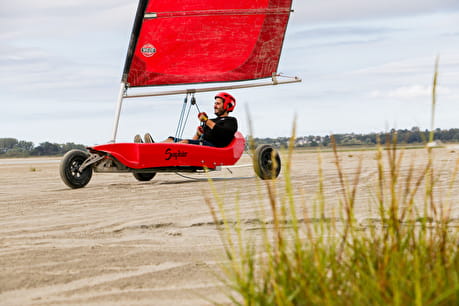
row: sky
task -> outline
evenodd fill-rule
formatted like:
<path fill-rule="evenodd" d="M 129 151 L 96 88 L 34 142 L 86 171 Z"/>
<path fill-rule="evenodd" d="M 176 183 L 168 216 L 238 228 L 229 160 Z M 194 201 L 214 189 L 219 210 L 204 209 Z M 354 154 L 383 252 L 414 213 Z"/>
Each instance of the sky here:
<path fill-rule="evenodd" d="M 238 103 L 233 115 L 238 118 L 240 131 L 247 136 L 249 132 L 249 117 L 255 137 L 277 137 L 290 136 L 295 117 L 297 136 L 378 132 L 394 129 L 409 129 L 415 126 L 425 129 L 431 128 L 432 83 L 436 58 L 440 60 L 434 128 L 446 129 L 459 127 L 459 0 L 393 0 L 379 1 L 357 0 L 293 0 L 293 9 L 285 39 L 278 71 L 286 75 L 302 77 L 302 83 L 236 90 L 231 91 Z M 111 139 L 117 99 L 123 67 L 137 4 L 137 0 L 16 0 L 0 2 L 0 138 L 11 137 L 32 142 L 36 145 L 43 142 L 64 143 L 71 142 L 88 145 L 103 144 Z M 124 99 L 117 138 L 117 142 L 132 141 L 135 134 L 150 132 L 157 141 L 174 135 L 184 96 Z M 201 110 L 212 114 L 214 92 L 198 94 L 197 101 Z M 191 138 L 198 123 L 193 112 L 182 136 Z"/>

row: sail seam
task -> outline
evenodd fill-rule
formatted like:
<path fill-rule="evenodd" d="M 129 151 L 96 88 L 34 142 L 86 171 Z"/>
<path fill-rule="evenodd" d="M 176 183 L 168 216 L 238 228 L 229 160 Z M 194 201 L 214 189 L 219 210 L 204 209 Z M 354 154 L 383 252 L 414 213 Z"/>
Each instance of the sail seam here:
<path fill-rule="evenodd" d="M 238 9 L 216 10 L 202 10 L 186 11 L 164 12 L 146 12 L 144 16 L 145 19 L 168 18 L 177 17 L 204 16 L 209 16 L 232 15 L 255 15 L 290 14 L 291 10 L 288 8 L 279 8 L 275 9 L 271 8 L 266 9 Z"/>

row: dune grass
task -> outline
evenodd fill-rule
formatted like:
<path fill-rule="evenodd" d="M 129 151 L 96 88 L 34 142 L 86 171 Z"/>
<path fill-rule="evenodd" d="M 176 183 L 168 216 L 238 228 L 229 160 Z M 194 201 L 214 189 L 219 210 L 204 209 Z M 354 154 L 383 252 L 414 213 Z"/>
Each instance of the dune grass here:
<path fill-rule="evenodd" d="M 363 230 L 355 216 L 356 194 L 360 184 L 360 171 L 350 178 L 345 175 L 337 152 L 335 150 L 335 163 L 340 183 L 342 219 L 325 217 L 325 182 L 319 167 L 319 183 L 314 210 L 306 203 L 298 210 L 289 173 L 290 161 L 289 156 L 283 174 L 284 184 L 268 181 L 264 182 L 271 210 L 268 222 L 261 222 L 262 243 L 256 243 L 253 237 L 245 233 L 238 208 L 236 212 L 236 221 L 228 219 L 222 201 L 208 201 L 213 217 L 221 230 L 228 262 L 224 269 L 226 278 L 221 279 L 230 290 L 231 302 L 240 305 L 459 305 L 459 266 L 458 247 L 459 239 L 457 227 L 450 226 L 450 214 L 453 203 L 436 200 L 434 191 L 437 180 L 431 157 L 432 149 L 427 148 L 428 160 L 420 172 L 411 167 L 401 180 L 401 166 L 404 151 L 398 151 L 394 143 L 384 150 L 380 149 L 376 154 L 377 180 L 375 194 L 380 217 Z M 454 174 L 450 179 L 451 187 L 456 179 Z M 263 208 L 259 207 L 259 216 L 263 215 Z M 417 203 L 419 193 L 423 203 Z M 455 175 L 459 168 L 456 162 Z"/>
<path fill-rule="evenodd" d="M 221 280 L 228 290 L 227 294 L 233 304 L 238 305 L 459 305 L 459 259 L 458 254 L 459 238 L 457 224 L 451 224 L 451 208 L 459 204 L 450 202 L 448 195 L 437 197 L 435 192 L 439 177 L 433 163 L 433 149 L 426 145 L 427 160 L 422 167 L 411 165 L 408 170 L 401 168 L 405 152 L 397 147 L 396 134 L 387 135 L 386 146 L 379 145 L 375 155 L 375 167 L 376 177 L 372 192 L 378 211 L 378 217 L 364 228 L 357 222 L 355 209 L 358 190 L 362 185 L 360 165 L 352 176 L 345 173 L 338 151 L 334 145 L 334 157 L 340 188 L 340 202 L 336 203 L 338 218 L 326 216 L 326 185 L 320 152 L 318 156 L 318 179 L 317 194 L 313 204 L 306 201 L 297 202 L 290 174 L 295 131 L 283 163 L 283 182 L 263 181 L 262 192 L 268 198 L 255 205 L 261 220 L 270 220 L 260 223 L 258 237 L 245 231 L 237 203 L 235 221 L 227 217 L 228 213 L 215 188 L 213 200 L 207 200 L 211 213 L 222 235 L 227 261 L 223 268 L 224 276 Z M 453 188 L 459 168 L 459 160 L 449 180 L 449 193 L 456 192 Z M 265 215 L 265 203 L 269 203 L 270 215 Z"/>

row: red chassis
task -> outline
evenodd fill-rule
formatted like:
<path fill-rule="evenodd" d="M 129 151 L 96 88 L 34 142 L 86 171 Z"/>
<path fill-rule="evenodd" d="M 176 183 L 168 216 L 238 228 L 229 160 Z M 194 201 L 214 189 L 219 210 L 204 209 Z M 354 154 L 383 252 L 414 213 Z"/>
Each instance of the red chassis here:
<path fill-rule="evenodd" d="M 159 172 L 195 172 L 201 170 L 217 170 L 222 166 L 234 165 L 240 158 L 245 148 L 245 139 L 241 133 L 237 132 L 233 140 L 228 146 L 223 148 L 177 143 L 116 143 L 87 147 L 89 153 L 81 150 L 71 150 L 62 159 L 60 167 L 60 175 L 65 184 L 72 188 L 82 188 L 88 184 L 94 172 L 131 172 L 138 181 L 149 181 Z"/>
<path fill-rule="evenodd" d="M 217 166 L 233 165 L 240 159 L 245 147 L 245 139 L 241 133 L 237 132 L 234 139 L 227 147 L 221 148 L 188 144 L 174 143 L 118 143 L 101 145 L 88 148 L 89 152 L 98 155 L 105 155 L 106 159 L 115 160 L 126 167 L 131 172 L 148 169 L 158 171 L 163 171 L 181 169 L 181 171 L 188 169 L 192 171 L 198 169 L 204 169 L 215 170 Z"/>

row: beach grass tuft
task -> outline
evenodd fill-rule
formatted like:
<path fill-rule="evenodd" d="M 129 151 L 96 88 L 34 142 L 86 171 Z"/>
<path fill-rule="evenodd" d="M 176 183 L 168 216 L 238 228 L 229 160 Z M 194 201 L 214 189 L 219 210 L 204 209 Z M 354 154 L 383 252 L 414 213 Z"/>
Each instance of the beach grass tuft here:
<path fill-rule="evenodd" d="M 206 199 L 215 222 L 221 233 L 227 259 L 221 280 L 225 286 L 231 303 L 237 305 L 459 305 L 459 239 L 457 222 L 452 224 L 451 212 L 453 205 L 448 195 L 439 197 L 435 191 L 440 178 L 433 162 L 434 149 L 426 144 L 425 151 L 427 158 L 425 164 L 401 168 L 405 150 L 397 148 L 397 134 L 387 134 L 384 146 L 380 145 L 375 153 L 374 170 L 376 177 L 371 187 L 361 179 L 361 162 L 352 174 L 346 173 L 340 154 L 334 144 L 333 150 L 336 173 L 339 183 L 339 203 L 326 203 L 327 180 L 324 176 L 321 155 L 318 151 L 318 177 L 317 192 L 312 204 L 305 200 L 299 200 L 292 183 L 291 174 L 294 132 L 293 128 L 291 145 L 284 154 L 282 182 L 269 179 L 260 183 L 265 199 L 254 203 L 260 220 L 257 235 L 245 230 L 236 198 L 236 221 L 228 219 L 223 200 L 214 187 L 214 199 Z M 372 200 L 377 209 L 376 217 L 362 225 L 356 217 L 356 205 L 358 191 L 371 188 Z M 459 160 L 447 181 L 452 194 L 459 166 Z M 331 216 L 326 207 L 337 207 L 336 214 Z M 265 214 L 267 202 L 269 206 L 269 215 Z M 435 72 L 434 89 L 437 82 Z"/>

